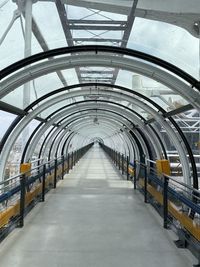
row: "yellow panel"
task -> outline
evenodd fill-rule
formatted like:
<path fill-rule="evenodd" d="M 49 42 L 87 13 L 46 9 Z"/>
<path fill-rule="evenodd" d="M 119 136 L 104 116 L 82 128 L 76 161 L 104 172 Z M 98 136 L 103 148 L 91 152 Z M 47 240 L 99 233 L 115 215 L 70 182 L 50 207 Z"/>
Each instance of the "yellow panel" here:
<path fill-rule="evenodd" d="M 196 223 L 186 214 L 178 210 L 178 209 L 175 205 L 175 204 L 170 201 L 168 201 L 168 209 L 170 214 L 180 222 L 182 226 L 186 229 L 199 241 L 200 241 L 200 225 Z M 162 193 L 158 192 L 155 188 L 148 184 L 147 187 L 148 192 L 154 197 L 156 201 L 162 205 L 163 205 L 163 197 Z M 144 185 L 144 179 L 140 179 L 139 181 L 139 185 L 143 187 Z"/>
<path fill-rule="evenodd" d="M 164 160 L 156 160 L 156 165 L 157 171 L 159 174 L 163 174 L 170 175 L 171 173 L 170 167 L 170 163 L 169 160 L 168 160 L 162 159 Z"/>
<path fill-rule="evenodd" d="M 200 141 L 197 142 L 198 149 L 200 149 Z"/>
<path fill-rule="evenodd" d="M 5 210 L 1 212 L 0 213 L 0 228 L 4 226 L 9 223 L 9 220 L 13 217 L 19 214 L 19 201 L 14 205 L 9 207 Z"/>
<path fill-rule="evenodd" d="M 9 223 L 10 218 L 14 216 L 14 211 L 13 207 L 10 207 L 8 208 L 4 211 L 0 213 L 0 227 L 2 227 Z"/>
<path fill-rule="evenodd" d="M 17 203 L 13 206 L 14 212 L 14 216 L 17 216 L 19 214 L 20 210 L 20 204 L 18 200 Z"/>
<path fill-rule="evenodd" d="M 134 176 L 134 168 L 130 167 L 128 169 L 129 174 L 132 176 Z"/>
<path fill-rule="evenodd" d="M 20 165 L 20 173 L 22 173 L 27 172 L 31 170 L 31 163 L 24 163 Z"/>

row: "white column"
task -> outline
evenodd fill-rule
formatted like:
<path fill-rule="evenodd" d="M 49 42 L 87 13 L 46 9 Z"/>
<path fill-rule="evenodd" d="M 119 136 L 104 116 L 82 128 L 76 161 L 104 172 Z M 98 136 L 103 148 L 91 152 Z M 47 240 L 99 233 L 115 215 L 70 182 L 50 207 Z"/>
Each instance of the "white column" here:
<path fill-rule="evenodd" d="M 32 0 L 26 0 L 24 4 L 25 20 L 25 43 L 24 56 L 25 58 L 31 56 L 31 52 L 32 36 Z M 23 108 L 27 107 L 30 103 L 30 82 L 29 82 L 25 84 L 24 83 L 23 94 Z M 23 131 L 22 138 L 22 151 L 28 139 L 29 135 L 29 130 L 28 128 Z"/>

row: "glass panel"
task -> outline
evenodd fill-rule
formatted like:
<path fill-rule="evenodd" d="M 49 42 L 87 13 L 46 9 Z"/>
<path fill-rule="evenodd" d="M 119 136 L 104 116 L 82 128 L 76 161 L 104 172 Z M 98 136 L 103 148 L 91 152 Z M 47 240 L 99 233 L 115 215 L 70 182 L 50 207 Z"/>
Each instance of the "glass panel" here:
<path fill-rule="evenodd" d="M 49 93 L 49 92 L 59 88 L 63 87 L 63 85 L 59 79 L 56 73 L 46 75 L 42 76 L 41 77 L 30 82 L 30 99 L 29 103 L 33 102 L 34 101 L 45 94 Z M 23 107 L 23 87 L 25 86 L 21 86 L 16 89 L 7 95 L 3 98 L 2 97 L 2 101 L 15 106 L 23 110 L 26 106 Z M 18 101 L 15 100 L 18 99 Z"/>
<path fill-rule="evenodd" d="M 193 27 L 198 33 L 198 25 L 187 25 L 186 21 L 184 25 L 189 30 L 164 22 L 156 21 L 156 16 L 152 15 L 146 14 L 147 18 L 142 18 L 140 12 L 136 12 L 137 16 L 131 29 L 126 28 L 129 12 L 131 9 L 131 2 L 123 5 L 110 7 L 110 3 L 106 8 L 106 4 L 102 5 L 96 3 L 87 1 L 86 8 L 84 7 L 85 3 L 80 2 L 73 5 L 64 5 L 63 18 L 61 12 L 59 17 L 59 10 L 54 2 L 42 1 L 33 2 L 34 32 L 32 36 L 32 54 L 42 51 L 41 46 L 45 46 L 45 50 L 69 45 L 102 44 L 106 44 L 116 46 L 125 46 L 128 40 L 128 47 L 149 53 L 168 61 L 178 66 L 198 78 L 199 72 L 199 41 L 197 37 L 194 33 Z M 13 11 L 17 10 L 17 5 L 10 0 L 5 5 L 0 3 L 0 8 L 1 12 L 0 23 L 1 27 L 0 32 L 0 38 L 2 37 L 10 22 L 11 28 L 5 38 L 0 48 L 1 62 L 0 67 L 4 67 L 17 60 L 24 57 L 24 39 L 23 35 L 24 27 L 24 17 L 19 13 L 14 16 L 13 25 L 12 24 Z M 64 33 L 60 19 L 66 19 L 69 31 L 66 27 Z M 143 9 L 148 11 L 147 3 L 138 3 L 138 9 L 141 5 Z M 130 36 L 123 33 L 128 31 L 131 30 Z M 162 16 L 157 15 L 157 20 L 161 20 Z M 38 32 L 41 33 L 42 39 L 38 38 Z M 183 9 L 183 14 L 178 12 L 181 16 L 187 11 Z M 160 10 L 166 11 L 163 5 Z M 152 7 L 152 11 L 155 8 L 155 13 L 157 12 L 157 8 Z M 173 17 L 173 10 L 171 10 L 171 16 Z M 36 41 L 35 34 L 40 43 Z M 163 16 L 163 21 L 168 19 Z M 94 9 L 96 8 L 102 8 L 102 10 Z M 176 7 L 177 10 L 182 7 Z M 189 32 L 193 31 L 193 35 Z M 66 40 L 67 35 L 68 41 Z"/>
<path fill-rule="evenodd" d="M 54 2 L 45 2 L 45 3 L 38 1 L 37 4 L 33 4 L 33 15 L 40 30 L 45 40 L 48 45 L 49 49 L 53 49 L 58 47 L 67 46 L 67 43 L 65 37 L 59 17 L 58 12 L 56 8 L 56 6 Z"/>
<path fill-rule="evenodd" d="M 0 69 L 3 68 L 16 61 L 23 57 L 23 53 L 24 41 L 21 28 L 20 20 L 19 18 L 15 20 L 15 16 L 16 17 L 14 13 L 17 8 L 16 4 L 14 4 L 11 0 L 1 7 L 1 1 L 0 4 L 0 26 L 1 24 L 0 31 L 0 59 L 1 57 L 0 64 Z M 8 30 L 9 25 L 12 26 L 10 30 L 9 29 L 7 35 L 6 33 L 7 28 Z M 13 26 L 12 24 L 13 21 Z"/>
<path fill-rule="evenodd" d="M 196 38 L 184 29 L 167 23 L 161 22 L 145 19 L 140 18 L 136 18 L 132 29 L 128 44 L 128 47 L 134 49 L 156 56 L 169 62 L 175 65 L 197 78 L 199 77 L 198 68 L 199 70 L 199 57 L 197 56 L 199 53 L 199 43 L 198 38 Z"/>
<path fill-rule="evenodd" d="M 23 150 L 23 148 L 25 145 L 24 139 L 23 138 L 24 132 L 29 135 L 28 136 L 27 139 L 28 139 L 36 127 L 38 126 L 39 122 L 35 120 L 34 120 L 30 122 L 22 132 L 15 143 L 10 153 L 6 166 L 6 178 L 11 177 L 18 174 L 20 169 L 21 158 Z"/>
<path fill-rule="evenodd" d="M 167 87 L 158 82 L 155 81 L 151 79 L 141 75 L 132 73 L 128 71 L 120 70 L 119 73 L 117 80 L 117 84 L 128 88 L 132 88 L 135 91 L 151 99 L 156 103 L 161 106 L 168 111 L 173 110 L 181 106 L 188 104 L 188 102 L 181 96 Z"/>
<path fill-rule="evenodd" d="M 127 71 L 123 70 L 119 70 L 119 73 L 117 79 L 116 84 L 122 86 L 126 88 L 131 88 L 135 91 L 140 93 L 150 98 L 165 109 L 168 110 L 172 110 L 185 105 L 188 103 L 184 98 L 173 91 L 169 88 L 151 79 L 144 76 Z M 52 73 L 40 77 L 31 82 L 30 83 L 30 103 L 34 101 L 40 97 L 50 92 L 63 87 L 61 80 L 59 80 L 57 73 Z M 88 67 L 84 69 L 84 73 L 82 77 L 84 82 L 102 82 L 107 83 L 109 80 L 109 73 L 111 72 L 110 68 L 98 67 Z M 23 109 L 23 85 L 7 95 L 2 100 L 7 103 L 18 107 L 19 108 Z M 69 69 L 62 71 L 63 76 L 66 80 L 69 85 L 74 84 L 78 84 L 78 81 L 75 75 L 75 69 Z M 75 89 L 80 91 L 80 88 Z M 65 92 L 60 94 L 67 94 Z M 102 73 L 106 72 L 107 74 Z"/>
<path fill-rule="evenodd" d="M 6 131 L 9 127 L 16 117 L 17 116 L 10 113 L 6 112 L 0 110 L 0 126 L 1 124 L 0 131 L 0 139 L 2 138 Z"/>
<path fill-rule="evenodd" d="M 192 110 L 182 113 L 179 114 L 175 116 L 173 116 L 174 119 L 181 129 L 185 136 L 188 142 L 189 143 L 193 153 L 197 169 L 197 171 L 199 179 L 199 184 L 200 182 L 200 114 L 197 110 L 193 109 Z M 192 167 L 191 169 L 191 176 L 192 174 Z"/>

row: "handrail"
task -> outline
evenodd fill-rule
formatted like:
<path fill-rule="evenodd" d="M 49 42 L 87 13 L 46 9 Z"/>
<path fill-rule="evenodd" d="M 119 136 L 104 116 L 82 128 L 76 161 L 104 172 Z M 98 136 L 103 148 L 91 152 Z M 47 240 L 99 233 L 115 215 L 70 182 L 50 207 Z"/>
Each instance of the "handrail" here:
<path fill-rule="evenodd" d="M 141 166 L 148 167 L 148 169 L 150 169 L 154 171 L 156 175 L 157 174 L 159 176 L 163 176 L 168 178 L 168 179 L 173 181 L 176 182 L 176 183 L 186 187 L 194 192 L 197 192 L 195 193 L 200 194 L 200 190 L 198 190 L 189 185 L 182 182 L 178 181 L 171 176 L 168 175 L 163 173 L 161 174 L 156 171 L 156 169 L 150 166 L 148 166 L 145 164 L 136 160 L 136 163 L 140 164 Z"/>
<path fill-rule="evenodd" d="M 0 185 L 2 185 L 6 183 L 16 179 L 16 178 L 20 178 L 23 174 L 25 174 L 29 173 L 34 170 L 37 169 L 45 164 L 48 164 L 54 161 L 55 160 L 51 160 L 49 161 L 48 161 L 39 165 L 35 166 L 35 167 L 25 172 L 22 172 L 18 174 L 7 179 L 0 182 Z"/>
<path fill-rule="evenodd" d="M 2 186 L 3 184 L 6 186 L 0 188 L 0 203 L 1 207 L 0 214 L 0 240 L 11 231 L 7 231 L 8 227 L 14 228 L 13 225 L 23 227 L 24 223 L 25 210 L 29 211 L 34 205 L 35 201 L 39 200 L 43 202 L 45 201 L 45 196 L 46 192 L 52 188 L 56 188 L 58 179 L 63 180 L 64 178 L 64 174 L 69 172 L 78 161 L 88 150 L 93 144 L 93 142 L 76 150 L 48 161 L 37 166 L 27 171 L 14 176 L 0 183 Z M 9 184 L 10 181 L 14 181 L 14 182 Z"/>
<path fill-rule="evenodd" d="M 45 165 L 43 164 L 50 164 L 50 163 L 55 161 L 55 159 L 59 160 L 63 158 L 62 157 L 63 156 L 58 157 L 48 161 L 36 166 L 25 172 L 22 172 L 18 174 L 7 179 L 0 182 L 0 185 L 2 185 L 16 179 L 16 178 L 20 178 L 22 175 L 26 175 L 26 174 L 30 173 L 30 172 L 40 168 L 41 167 Z M 72 153 L 73 152 L 73 153 L 79 150 L 80 149 L 78 149 L 66 154 L 70 156 Z M 42 159 L 38 159 L 37 161 L 41 160 Z M 1 190 L 4 188 L 0 188 Z"/>
<path fill-rule="evenodd" d="M 200 90 L 200 85 L 197 79 L 192 76 L 176 66 L 170 63 L 159 58 L 140 51 L 135 50 L 127 48 L 116 47 L 103 45 L 84 45 L 86 46 L 81 46 L 63 47 L 50 50 L 36 54 L 24 59 L 18 61 L 14 63 L 0 71 L 0 80 L 1 80 L 10 74 L 30 64 L 35 63 L 47 58 L 74 53 L 91 52 L 91 51 L 96 53 L 100 52 L 111 53 L 115 53 L 127 56 L 134 57 L 159 66 L 183 79 L 187 82 L 191 84 L 191 86 L 197 88 L 197 90 Z"/>

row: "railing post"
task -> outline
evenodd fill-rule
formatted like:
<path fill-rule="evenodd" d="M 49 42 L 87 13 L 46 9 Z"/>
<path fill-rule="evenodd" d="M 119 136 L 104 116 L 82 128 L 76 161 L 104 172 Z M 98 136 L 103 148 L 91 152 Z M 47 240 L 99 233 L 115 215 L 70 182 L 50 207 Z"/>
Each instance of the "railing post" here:
<path fill-rule="evenodd" d="M 69 166 L 70 168 L 69 164 L 70 164 L 69 158 L 69 154 L 67 154 L 67 175 L 69 172 Z"/>
<path fill-rule="evenodd" d="M 20 193 L 20 212 L 19 217 L 20 215 L 19 222 L 19 227 L 23 227 L 24 225 L 24 217 L 25 201 L 25 195 L 26 191 L 25 193 L 26 181 L 26 176 L 27 175 L 23 174 L 22 175 L 20 178 L 20 190 L 21 188 Z"/>
<path fill-rule="evenodd" d="M 147 198 L 147 167 L 145 164 L 144 169 L 144 202 L 147 203 L 148 203 Z"/>
<path fill-rule="evenodd" d="M 73 168 L 74 164 L 74 154 L 72 150 L 71 157 L 71 170 Z"/>
<path fill-rule="evenodd" d="M 137 165 L 136 160 L 134 160 L 134 189 L 136 189 L 136 171 Z"/>
<path fill-rule="evenodd" d="M 122 153 L 122 176 L 124 173 L 124 155 Z"/>
<path fill-rule="evenodd" d="M 163 191 L 164 189 L 163 194 L 163 225 L 166 230 L 168 227 L 168 188 L 169 178 L 165 176 L 164 177 L 164 186 Z"/>
<path fill-rule="evenodd" d="M 126 168 L 127 176 L 127 180 L 129 180 L 129 156 L 127 156 L 127 160 L 126 158 L 127 164 Z"/>
<path fill-rule="evenodd" d="M 74 166 L 76 163 L 76 150 L 74 153 Z"/>
<path fill-rule="evenodd" d="M 119 164 L 120 158 L 120 154 L 121 153 L 117 152 L 117 163 L 118 169 L 120 169 Z"/>
<path fill-rule="evenodd" d="M 56 188 L 57 178 L 57 157 L 54 162 L 54 188 Z"/>
<path fill-rule="evenodd" d="M 62 173 L 61 178 L 63 181 L 64 177 L 64 155 L 62 155 Z"/>
<path fill-rule="evenodd" d="M 45 183 L 46 169 L 46 164 L 43 165 L 43 169 L 42 184 L 42 196 L 41 201 L 44 202 L 45 200 Z"/>
<path fill-rule="evenodd" d="M 78 148 L 77 155 L 77 163 L 79 160 L 79 150 Z"/>

